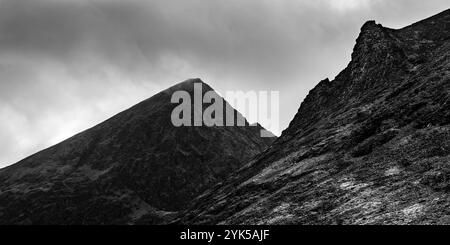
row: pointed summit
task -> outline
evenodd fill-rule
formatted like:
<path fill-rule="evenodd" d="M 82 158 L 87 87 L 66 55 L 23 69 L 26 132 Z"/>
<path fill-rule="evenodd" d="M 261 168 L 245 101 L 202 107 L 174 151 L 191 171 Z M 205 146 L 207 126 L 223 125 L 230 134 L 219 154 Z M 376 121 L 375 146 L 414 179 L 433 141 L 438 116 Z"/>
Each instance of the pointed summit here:
<path fill-rule="evenodd" d="M 171 121 L 171 113 L 177 105 L 171 102 L 172 92 L 177 90 L 192 91 L 195 83 L 202 83 L 203 90 L 212 89 L 199 79 L 190 79 L 161 92 L 100 124 L 67 140 L 23 160 L 18 163 L 0 171 L 0 224 L 119 224 L 132 223 L 144 216 L 147 222 L 159 222 L 173 212 L 183 209 L 198 195 L 207 188 L 223 180 L 231 173 L 255 155 L 265 150 L 274 139 L 260 137 L 261 126 L 229 127 L 175 127 Z"/>
<path fill-rule="evenodd" d="M 168 90 L 175 90 L 179 89 L 181 90 L 190 89 L 194 84 L 199 83 L 203 85 L 205 85 L 209 86 L 199 78 L 191 78 L 193 79 L 188 79 L 182 82 L 176 84 L 167 89 Z"/>

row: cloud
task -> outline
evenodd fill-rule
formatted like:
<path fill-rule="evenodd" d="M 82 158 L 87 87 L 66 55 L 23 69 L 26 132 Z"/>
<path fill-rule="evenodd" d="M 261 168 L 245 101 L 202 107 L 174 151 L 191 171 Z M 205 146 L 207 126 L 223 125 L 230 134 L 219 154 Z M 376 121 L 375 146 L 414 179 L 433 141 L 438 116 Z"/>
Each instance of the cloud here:
<path fill-rule="evenodd" d="M 375 0 L 333 0 L 331 1 L 328 0 L 324 1 L 328 4 L 329 4 L 334 8 L 340 11 L 345 11 L 357 9 L 362 8 L 366 8 L 372 5 L 377 1 Z"/>
<path fill-rule="evenodd" d="M 251 0 L 247 1 L 237 0 L 150 0 L 0 0 L 0 167 L 15 162 L 26 156 L 96 124 L 171 85 L 191 77 L 201 77 L 222 94 L 229 90 L 280 90 L 281 126 L 286 127 L 296 112 L 302 100 L 318 81 L 326 77 L 334 77 L 350 61 L 350 54 L 361 25 L 367 20 L 375 19 L 387 26 L 400 27 L 429 16 L 448 7 L 446 1 L 437 0 L 425 2 L 416 0 L 387 1 L 345 0 L 293 1 Z"/>

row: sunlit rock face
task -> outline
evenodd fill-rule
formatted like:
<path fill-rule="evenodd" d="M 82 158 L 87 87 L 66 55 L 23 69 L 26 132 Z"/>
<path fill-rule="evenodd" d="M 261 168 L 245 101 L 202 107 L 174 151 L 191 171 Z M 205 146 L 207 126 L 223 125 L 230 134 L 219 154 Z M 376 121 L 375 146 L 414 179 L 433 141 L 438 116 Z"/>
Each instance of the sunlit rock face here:
<path fill-rule="evenodd" d="M 0 170 L 0 224 L 130 224 L 142 219 L 149 223 L 161 222 L 187 206 L 189 202 L 207 188 L 223 180 L 231 173 L 254 156 L 267 148 L 274 138 L 260 138 L 261 126 L 205 127 L 175 127 L 171 120 L 172 111 L 179 104 L 171 103 L 172 94 L 177 91 L 185 91 L 194 96 L 194 84 L 202 84 L 202 94 L 213 89 L 199 79 L 191 79 L 176 85 L 86 131 L 74 136 L 67 140 L 27 158 L 10 167 Z M 238 112 L 232 109 L 236 117 Z"/>
<path fill-rule="evenodd" d="M 189 224 L 448 224 L 450 219 L 448 215 L 450 181 L 450 9 L 435 16 L 399 30 L 390 29 L 371 21 L 364 24 L 353 51 L 351 63 L 332 81 L 325 79 L 316 86 L 302 103 L 297 114 L 280 138 L 265 152 L 259 155 L 221 184 L 210 190 L 196 200 L 190 208 L 171 222 Z"/>

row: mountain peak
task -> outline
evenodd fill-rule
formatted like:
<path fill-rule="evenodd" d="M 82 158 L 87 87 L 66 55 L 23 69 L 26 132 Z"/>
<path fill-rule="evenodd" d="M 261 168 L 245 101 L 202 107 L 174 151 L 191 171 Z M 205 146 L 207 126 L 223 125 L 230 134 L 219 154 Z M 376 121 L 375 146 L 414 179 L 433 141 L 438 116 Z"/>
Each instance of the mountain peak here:
<path fill-rule="evenodd" d="M 228 174 L 239 168 L 247 161 L 267 148 L 274 139 L 260 137 L 261 126 L 224 127 L 192 126 L 174 126 L 171 120 L 171 115 L 177 104 L 171 102 L 172 92 L 179 90 L 190 92 L 194 90 L 194 84 L 201 83 L 203 91 L 213 90 L 200 79 L 189 79 L 161 92 L 100 124 L 67 140 L 34 155 L 0 171 L 0 223 L 19 224 L 26 222 L 41 224 L 105 224 L 130 222 L 144 215 L 154 222 L 169 212 L 180 210 L 205 189 L 226 178 Z M 14 195 L 4 190 L 15 189 Z M 231 107 L 233 114 L 239 113 Z M 38 190 L 31 193 L 27 190 Z M 88 220 L 82 219 L 89 216 Z"/>
<path fill-rule="evenodd" d="M 370 21 L 366 21 L 361 28 L 361 31 L 372 28 L 379 27 L 380 25 L 375 23 L 377 22 L 374 20 L 368 20 Z"/>
<path fill-rule="evenodd" d="M 179 85 L 183 85 L 187 86 L 197 83 L 207 84 L 201 79 L 199 78 L 191 78 L 189 79 L 188 79 L 184 81 L 179 83 Z"/>
<path fill-rule="evenodd" d="M 209 91 L 214 90 L 211 86 L 204 82 L 202 79 L 198 78 L 192 78 L 176 84 L 170 87 L 164 91 L 162 92 L 168 93 L 172 93 L 176 91 L 185 91 L 190 92 L 190 93 L 194 91 L 194 85 L 197 84 L 201 84 L 202 86 L 202 90 L 205 91 Z"/>

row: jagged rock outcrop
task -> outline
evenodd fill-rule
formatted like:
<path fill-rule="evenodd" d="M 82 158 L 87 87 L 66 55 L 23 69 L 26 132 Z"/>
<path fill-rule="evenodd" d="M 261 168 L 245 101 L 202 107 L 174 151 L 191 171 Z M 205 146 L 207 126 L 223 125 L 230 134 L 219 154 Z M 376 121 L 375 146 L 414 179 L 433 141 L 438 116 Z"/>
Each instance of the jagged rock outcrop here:
<path fill-rule="evenodd" d="M 206 192 L 172 222 L 186 224 L 450 224 L 450 124 L 450 9 L 437 15 L 399 30 L 390 29 L 370 21 L 363 25 L 355 46 L 350 64 L 333 81 L 325 80 L 319 83 L 304 100 L 297 114 L 289 126 L 268 150 L 256 157 L 221 184 L 217 185 Z"/>
<path fill-rule="evenodd" d="M 202 83 L 203 94 L 213 89 L 198 79 L 192 79 L 174 86 L 86 131 L 79 134 L 61 143 L 40 152 L 0 171 L 0 224 L 122 224 L 133 223 L 140 219 L 150 223 L 160 222 L 177 211 L 186 207 L 189 202 L 209 186 L 223 180 L 227 175 L 257 154 L 266 149 L 273 139 L 260 137 L 261 126 L 205 127 L 174 127 L 171 121 L 171 112 L 178 104 L 171 104 L 171 97 L 174 91 L 186 91 L 194 98 L 194 83 Z M 236 117 L 240 113 L 233 111 Z"/>

